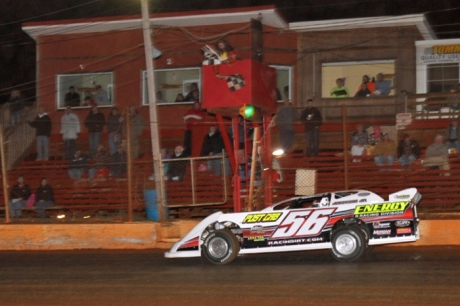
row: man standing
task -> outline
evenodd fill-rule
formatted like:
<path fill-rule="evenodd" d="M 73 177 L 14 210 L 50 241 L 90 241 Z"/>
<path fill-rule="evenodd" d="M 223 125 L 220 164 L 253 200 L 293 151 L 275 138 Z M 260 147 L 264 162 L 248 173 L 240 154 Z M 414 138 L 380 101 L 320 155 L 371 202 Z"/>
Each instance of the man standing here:
<path fill-rule="evenodd" d="M 300 119 L 305 125 L 306 146 L 307 144 L 306 153 L 307 157 L 317 157 L 319 150 L 319 128 L 322 123 L 322 117 L 320 112 L 317 108 L 313 106 L 313 100 L 308 98 L 307 103 L 307 107 L 303 111 L 300 117 Z"/>
<path fill-rule="evenodd" d="M 294 121 L 299 120 L 299 115 L 295 109 L 290 105 L 290 101 L 287 99 L 285 99 L 282 106 L 279 107 L 277 114 L 275 118 L 275 121 L 278 126 L 280 134 L 279 135 L 281 146 L 284 152 L 285 152 L 290 148 L 294 141 L 295 136 L 294 127 Z"/>
<path fill-rule="evenodd" d="M 39 106 L 39 112 L 32 122 L 28 122 L 30 126 L 36 129 L 37 147 L 37 161 L 44 160 L 49 160 L 49 139 L 51 132 L 52 124 L 50 118 L 43 108 Z"/>
<path fill-rule="evenodd" d="M 210 126 L 208 134 L 206 134 L 203 140 L 201 152 L 200 156 L 222 156 L 223 152 L 225 149 L 224 141 L 220 132 L 215 126 Z M 221 176 L 221 159 L 210 159 L 208 162 L 208 168 L 214 170 L 214 174 L 217 176 Z M 228 173 L 228 167 L 226 167 L 227 171 Z"/>
<path fill-rule="evenodd" d="M 71 107 L 67 107 L 64 114 L 61 118 L 61 134 L 63 135 L 63 139 L 65 144 L 65 159 L 73 159 L 76 149 L 76 139 L 80 131 L 80 125 L 78 117 L 72 113 Z"/>
<path fill-rule="evenodd" d="M 123 126 L 123 134 L 127 139 L 129 136 L 130 143 L 131 159 L 137 159 L 139 156 L 139 139 L 142 133 L 144 128 L 145 122 L 144 118 L 138 113 L 136 107 L 132 104 L 129 108 L 129 128 L 130 132 L 127 136 L 126 126 Z M 125 117 L 121 117 L 120 120 L 123 121 Z"/>
<path fill-rule="evenodd" d="M 86 128 L 88 129 L 89 147 L 89 154 L 91 158 L 96 154 L 98 146 L 99 146 L 102 132 L 105 124 L 105 116 L 99 111 L 97 106 L 92 106 L 91 110 L 87 116 L 84 123 Z"/>
<path fill-rule="evenodd" d="M 70 86 L 69 88 L 69 92 L 65 94 L 65 106 L 68 107 L 75 107 L 80 106 L 80 96 L 75 90 L 74 86 Z"/>

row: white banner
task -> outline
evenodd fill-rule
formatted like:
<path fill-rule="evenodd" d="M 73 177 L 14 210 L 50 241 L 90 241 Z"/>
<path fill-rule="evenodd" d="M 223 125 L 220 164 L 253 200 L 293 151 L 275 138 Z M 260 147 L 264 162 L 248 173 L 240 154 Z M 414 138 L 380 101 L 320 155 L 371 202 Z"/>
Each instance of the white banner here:
<path fill-rule="evenodd" d="M 417 64 L 447 63 L 455 63 L 460 62 L 460 44 L 452 44 L 448 45 L 442 44 L 434 44 L 431 46 L 418 46 L 416 52 Z"/>

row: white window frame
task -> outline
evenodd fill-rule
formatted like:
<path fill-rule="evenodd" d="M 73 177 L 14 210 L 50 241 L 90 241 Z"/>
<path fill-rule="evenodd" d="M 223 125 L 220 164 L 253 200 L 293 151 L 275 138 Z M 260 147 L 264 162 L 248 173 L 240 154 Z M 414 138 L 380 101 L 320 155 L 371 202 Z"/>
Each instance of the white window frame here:
<path fill-rule="evenodd" d="M 288 98 L 291 102 L 292 100 L 292 95 L 293 87 L 292 89 L 293 80 L 293 76 L 292 71 L 293 73 L 293 68 L 292 66 L 276 65 L 270 65 L 270 67 L 275 68 L 278 75 L 278 71 L 282 70 L 284 71 L 288 71 L 289 78 L 288 81 L 289 91 Z M 279 91 L 280 89 L 281 100 L 277 100 L 278 103 L 281 103 L 285 99 L 284 94 L 284 87 L 282 88 L 278 88 Z"/>

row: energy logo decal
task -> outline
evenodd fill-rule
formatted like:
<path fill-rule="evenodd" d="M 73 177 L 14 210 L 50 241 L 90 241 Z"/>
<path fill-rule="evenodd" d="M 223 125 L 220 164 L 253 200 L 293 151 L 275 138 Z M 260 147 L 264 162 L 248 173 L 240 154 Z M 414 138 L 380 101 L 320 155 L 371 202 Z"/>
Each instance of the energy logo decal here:
<path fill-rule="evenodd" d="M 354 213 L 355 216 L 361 217 L 382 216 L 386 216 L 403 214 L 407 207 L 409 206 L 410 202 L 393 202 L 389 203 L 374 204 L 364 205 L 360 205 L 356 206 Z"/>
<path fill-rule="evenodd" d="M 278 213 L 267 213 L 251 214 L 247 215 L 242 222 L 243 223 L 250 223 L 269 222 L 273 222 L 278 220 L 282 214 L 281 212 L 276 212 Z"/>

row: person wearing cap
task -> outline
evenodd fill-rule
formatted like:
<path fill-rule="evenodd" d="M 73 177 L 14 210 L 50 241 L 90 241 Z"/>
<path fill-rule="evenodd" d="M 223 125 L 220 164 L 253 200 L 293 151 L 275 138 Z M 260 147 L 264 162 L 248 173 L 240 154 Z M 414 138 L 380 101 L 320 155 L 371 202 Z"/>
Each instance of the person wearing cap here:
<path fill-rule="evenodd" d="M 96 87 L 96 91 L 94 95 L 94 99 L 96 100 L 97 105 L 102 106 L 110 105 L 110 101 L 106 92 L 102 89 L 101 85 L 97 85 Z"/>
<path fill-rule="evenodd" d="M 389 138 L 388 133 L 384 132 L 381 134 L 383 139 L 376 144 L 374 151 L 374 161 L 377 166 L 384 166 L 386 163 L 388 166 L 392 166 L 397 152 L 397 146 L 395 142 Z"/>
<path fill-rule="evenodd" d="M 65 159 L 72 159 L 76 151 L 76 140 L 80 131 L 80 123 L 78 118 L 72 111 L 71 107 L 67 107 L 64 114 L 61 118 L 61 129 L 60 133 L 62 134 L 65 146 Z"/>
<path fill-rule="evenodd" d="M 443 136 L 440 133 L 435 136 L 434 142 L 428 146 L 425 153 L 425 157 L 422 161 L 422 164 L 425 169 L 429 169 L 436 168 L 443 170 L 450 170 L 448 159 L 448 146 L 444 142 Z M 449 176 L 449 173 L 445 173 L 445 176 Z"/>
<path fill-rule="evenodd" d="M 69 92 L 66 93 L 65 98 L 65 106 L 68 107 L 75 107 L 80 106 L 80 96 L 76 91 L 75 93 L 75 88 L 74 86 L 70 86 L 69 88 Z"/>
<path fill-rule="evenodd" d="M 363 125 L 359 123 L 359 124 L 356 125 L 356 130 L 352 135 L 352 140 L 351 155 L 354 156 L 360 156 L 364 155 L 365 151 L 365 147 L 369 145 L 369 136 L 367 132 L 364 129 Z M 353 159 L 353 162 L 359 162 L 362 160 L 360 159 Z"/>
<path fill-rule="evenodd" d="M 107 124 L 108 136 L 109 152 L 111 156 L 117 152 L 117 146 L 121 144 L 121 138 L 122 132 L 120 120 L 121 115 L 120 115 L 117 107 L 112 107 L 111 111 L 110 112 L 107 117 Z"/>
<path fill-rule="evenodd" d="M 398 143 L 397 153 L 400 165 L 403 166 L 407 166 L 411 165 L 414 161 L 420 157 L 420 152 L 421 150 L 419 145 L 416 141 L 411 138 L 409 134 L 405 134 L 402 140 Z"/>

